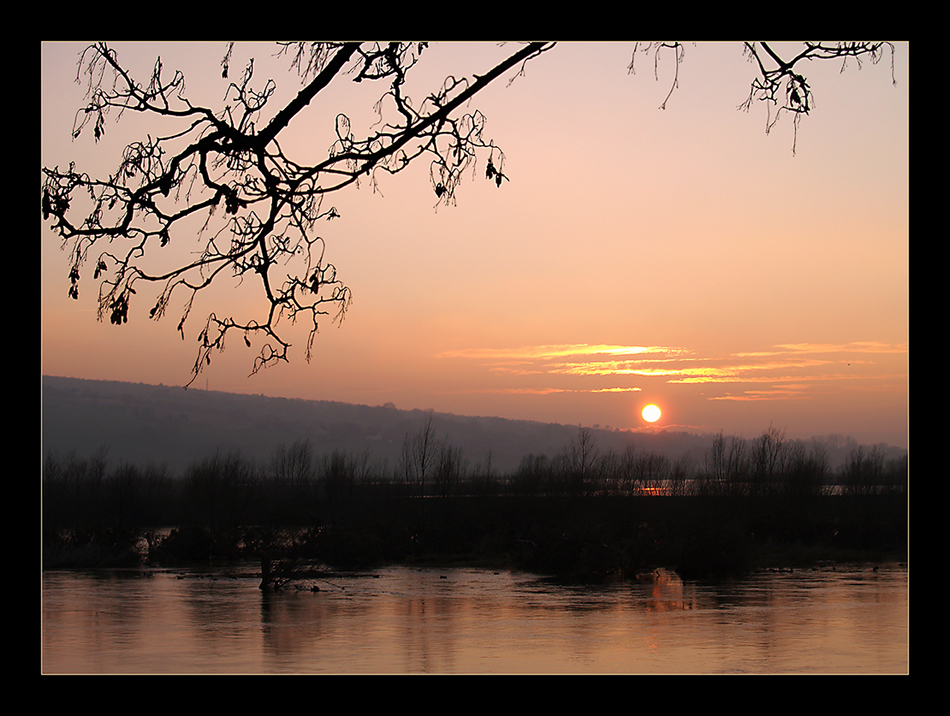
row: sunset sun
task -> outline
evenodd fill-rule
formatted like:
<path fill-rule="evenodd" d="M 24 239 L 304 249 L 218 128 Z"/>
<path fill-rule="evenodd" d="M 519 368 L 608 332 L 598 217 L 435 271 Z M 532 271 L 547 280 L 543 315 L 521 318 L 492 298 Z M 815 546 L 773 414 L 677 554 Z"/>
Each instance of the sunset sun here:
<path fill-rule="evenodd" d="M 641 415 L 645 421 L 652 423 L 656 421 L 660 418 L 661 414 L 659 407 L 653 404 L 650 404 L 643 408 Z"/>

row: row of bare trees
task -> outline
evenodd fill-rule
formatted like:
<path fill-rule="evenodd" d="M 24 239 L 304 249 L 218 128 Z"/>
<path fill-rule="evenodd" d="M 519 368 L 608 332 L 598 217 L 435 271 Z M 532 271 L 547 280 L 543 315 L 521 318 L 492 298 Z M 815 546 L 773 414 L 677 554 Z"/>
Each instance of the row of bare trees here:
<path fill-rule="evenodd" d="M 318 456 L 312 444 L 304 440 L 274 448 L 269 464 L 261 465 L 238 454 L 216 454 L 192 464 L 179 478 L 160 465 L 137 466 L 124 462 L 110 466 L 104 449 L 88 457 L 46 455 L 43 473 L 43 518 L 47 525 L 95 530 L 103 526 L 124 527 L 192 522 L 218 526 L 251 523 L 315 524 L 338 520 L 361 498 L 411 497 L 424 498 L 481 495 L 689 496 L 696 495 L 800 497 L 823 494 L 873 494 L 906 492 L 908 472 L 907 457 L 889 458 L 883 445 L 853 447 L 844 464 L 835 470 L 822 443 L 791 440 L 773 426 L 752 440 L 718 434 L 700 461 L 687 454 L 674 459 L 630 445 L 621 452 L 599 449 L 592 429 L 581 427 L 573 438 L 557 455 L 527 454 L 515 472 L 494 474 L 489 463 L 471 463 L 460 447 L 437 435 L 429 416 L 415 433 L 406 434 L 396 466 L 373 460 L 368 452 L 352 454 L 339 450 Z"/>
<path fill-rule="evenodd" d="M 44 564 L 101 565 L 132 562 L 144 552 L 159 562 L 257 556 L 273 560 L 299 559 L 301 554 L 333 563 L 359 564 L 437 550 L 509 549 L 562 534 L 585 534 L 593 540 L 601 521 L 627 540 L 642 524 L 661 525 L 669 544 L 681 544 L 695 513 L 714 521 L 716 530 L 726 525 L 779 539 L 832 540 L 831 534 L 848 534 L 849 545 L 877 544 L 902 535 L 900 520 L 874 509 L 891 506 L 904 516 L 907 459 L 888 459 L 883 447 L 856 447 L 840 470 L 832 470 L 822 445 L 789 440 L 772 428 L 753 440 L 718 435 L 700 463 L 683 456 L 676 460 L 630 446 L 620 452 L 599 449 L 593 431 L 582 427 L 557 456 L 526 455 L 513 473 L 492 474 L 490 464 L 474 465 L 426 420 L 415 433 L 406 434 L 401 457 L 394 465 L 373 461 L 368 453 L 352 455 L 339 450 L 320 456 L 306 440 L 277 447 L 264 465 L 237 454 L 217 454 L 192 464 L 180 477 L 154 466 L 110 465 L 104 449 L 87 458 L 46 456 L 43 473 Z M 835 499 L 834 495 L 870 496 L 870 500 Z M 707 497 L 717 497 L 718 510 L 708 511 Z M 554 557 L 563 545 L 555 539 Z"/>
<path fill-rule="evenodd" d="M 788 439 L 785 432 L 771 426 L 758 437 L 750 439 L 718 433 L 699 462 L 688 453 L 674 459 L 630 445 L 621 452 L 599 450 L 592 430 L 582 427 L 562 452 L 552 458 L 532 454 L 524 457 L 517 471 L 506 483 L 513 490 L 526 493 L 553 492 L 594 495 L 651 495 L 796 496 L 800 497 L 825 493 L 864 494 L 906 491 L 908 457 L 889 458 L 883 444 L 870 447 L 854 446 L 843 465 L 833 470 L 827 450 L 822 443 Z"/>
<path fill-rule="evenodd" d="M 90 531 L 131 529 L 144 525 L 160 524 L 171 517 L 180 517 L 173 506 L 177 501 L 177 481 L 164 466 L 149 465 L 143 468 L 127 462 L 109 466 L 107 449 L 102 448 L 87 457 L 47 455 L 44 459 L 42 481 L 42 516 L 45 527 L 67 526 Z"/>
<path fill-rule="evenodd" d="M 595 435 L 589 428 L 580 427 L 576 436 L 554 457 L 530 454 L 523 458 L 517 471 L 508 482 L 513 491 L 524 494 L 559 493 L 605 496 L 657 495 L 664 494 L 687 494 L 692 476 L 692 462 L 688 455 L 672 460 L 664 455 L 640 449 L 630 444 L 621 452 L 610 450 L 603 452 L 597 447 Z"/>
<path fill-rule="evenodd" d="M 907 456 L 889 459 L 883 444 L 867 448 L 856 446 L 851 450 L 844 465 L 833 471 L 825 446 L 817 442 L 809 444 L 787 438 L 784 432 L 771 426 L 757 438 L 748 440 L 733 436 L 727 438 L 723 433 L 717 435 L 706 455 L 705 468 L 700 474 L 700 491 L 724 494 L 771 495 L 806 495 L 829 491 L 844 494 L 865 494 L 906 491 L 908 463 Z"/>

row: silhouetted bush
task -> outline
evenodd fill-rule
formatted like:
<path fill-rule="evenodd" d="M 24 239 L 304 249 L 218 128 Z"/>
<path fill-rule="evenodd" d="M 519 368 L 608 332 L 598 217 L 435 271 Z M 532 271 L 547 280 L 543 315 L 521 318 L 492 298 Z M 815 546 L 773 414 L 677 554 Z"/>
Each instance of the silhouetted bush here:
<path fill-rule="evenodd" d="M 679 546 L 671 565 L 682 577 L 703 579 L 718 578 L 743 574 L 752 567 L 752 536 L 743 524 L 709 518 L 702 518 L 684 526 L 683 533 L 677 540 Z"/>
<path fill-rule="evenodd" d="M 167 564 L 207 562 L 220 553 L 220 547 L 215 544 L 214 534 L 210 528 L 193 525 L 185 525 L 174 529 L 159 543 L 149 556 L 154 562 Z"/>
<path fill-rule="evenodd" d="M 341 569 L 356 569 L 375 566 L 386 561 L 387 554 L 384 547 L 384 541 L 371 529 L 329 528 L 321 531 L 317 537 L 308 544 L 308 555 L 331 567 Z"/>

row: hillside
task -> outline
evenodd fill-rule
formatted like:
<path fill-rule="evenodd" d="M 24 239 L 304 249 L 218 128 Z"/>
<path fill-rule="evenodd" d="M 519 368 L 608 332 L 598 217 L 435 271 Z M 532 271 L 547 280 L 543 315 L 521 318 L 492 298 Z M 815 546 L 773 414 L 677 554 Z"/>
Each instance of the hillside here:
<path fill-rule="evenodd" d="M 308 440 L 317 454 L 340 450 L 353 454 L 368 454 L 374 463 L 396 466 L 405 436 L 418 432 L 428 413 L 417 410 L 237 394 L 164 386 L 43 376 L 42 381 L 42 452 L 86 456 L 104 446 L 110 462 L 128 461 L 138 465 L 163 464 L 178 475 L 193 462 L 220 452 L 238 452 L 265 465 L 279 445 L 291 446 L 297 440 Z M 512 472 L 527 454 L 555 456 L 577 435 L 577 426 L 493 418 L 431 413 L 436 436 L 461 449 L 470 466 L 490 467 L 495 472 Z M 622 451 L 632 442 L 637 448 L 676 459 L 688 452 L 694 465 L 700 464 L 713 436 L 662 431 L 655 434 L 640 434 L 614 430 L 594 430 L 598 449 Z M 839 464 L 855 442 L 838 438 L 826 444 L 833 465 Z"/>

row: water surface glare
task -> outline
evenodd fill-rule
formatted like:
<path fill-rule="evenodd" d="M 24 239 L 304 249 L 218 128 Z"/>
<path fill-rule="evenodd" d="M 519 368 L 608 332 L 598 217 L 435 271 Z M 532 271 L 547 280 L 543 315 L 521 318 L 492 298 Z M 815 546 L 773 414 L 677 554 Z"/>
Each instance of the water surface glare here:
<path fill-rule="evenodd" d="M 696 583 L 662 571 L 655 580 L 594 586 L 566 585 L 525 573 L 471 569 L 417 569 L 396 567 L 318 582 L 319 591 L 295 590 L 262 595 L 253 566 L 233 573 L 184 570 L 49 571 L 42 577 L 42 671 L 49 673 L 908 673 L 908 572 L 903 565 L 838 565 L 836 569 L 765 572 L 720 584 Z"/>

